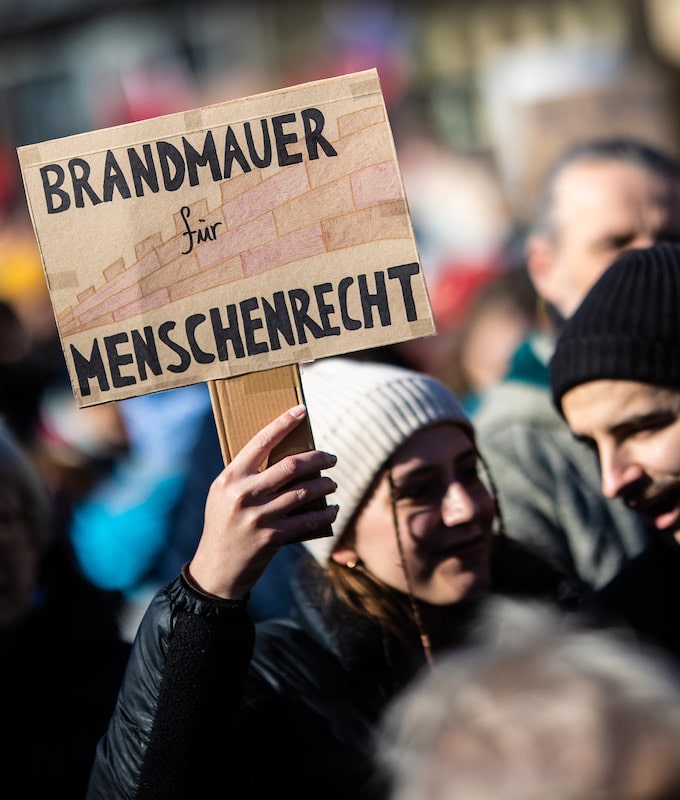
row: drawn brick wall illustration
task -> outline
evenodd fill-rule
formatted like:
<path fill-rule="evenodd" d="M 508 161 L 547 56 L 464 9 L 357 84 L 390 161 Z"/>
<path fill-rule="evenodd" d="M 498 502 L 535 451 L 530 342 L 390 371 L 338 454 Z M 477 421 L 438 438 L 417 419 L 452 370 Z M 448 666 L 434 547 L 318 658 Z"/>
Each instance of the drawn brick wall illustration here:
<path fill-rule="evenodd" d="M 220 184 L 221 200 L 218 208 L 209 208 L 206 198 L 189 206 L 192 227 L 217 231 L 215 237 L 194 247 L 189 254 L 182 254 L 187 249 L 186 224 L 180 213 L 175 214 L 175 236 L 164 242 L 159 232 L 135 244 L 136 262 L 126 265 L 121 258 L 103 271 L 103 285 L 89 287 L 77 295 L 77 302 L 59 314 L 58 321 L 62 337 L 120 321 L 147 311 L 159 309 L 179 299 L 277 268 L 294 261 L 359 245 L 390 239 L 413 239 L 409 218 L 395 159 L 384 161 L 385 153 L 392 153 L 389 128 L 382 104 L 348 114 L 338 119 L 339 138 L 332 143 L 343 159 L 323 159 L 286 166 L 264 178 L 260 169 L 233 176 Z"/>

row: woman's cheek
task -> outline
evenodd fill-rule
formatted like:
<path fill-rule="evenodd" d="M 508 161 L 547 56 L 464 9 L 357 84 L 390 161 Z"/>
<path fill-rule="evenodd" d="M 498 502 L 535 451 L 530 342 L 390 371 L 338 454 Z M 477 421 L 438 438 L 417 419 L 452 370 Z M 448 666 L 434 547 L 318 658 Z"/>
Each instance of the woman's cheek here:
<path fill-rule="evenodd" d="M 400 522 L 400 527 L 404 532 L 408 532 L 413 539 L 417 541 L 424 541 L 430 533 L 438 531 L 441 523 L 441 514 L 438 508 L 429 508 L 418 511 L 414 511 L 404 517 L 403 526 Z M 402 541 L 406 540 L 403 537 Z"/>
<path fill-rule="evenodd" d="M 475 503 L 478 510 L 477 515 L 480 521 L 491 527 L 495 516 L 497 512 L 496 503 L 492 496 L 482 484 L 476 492 Z"/>

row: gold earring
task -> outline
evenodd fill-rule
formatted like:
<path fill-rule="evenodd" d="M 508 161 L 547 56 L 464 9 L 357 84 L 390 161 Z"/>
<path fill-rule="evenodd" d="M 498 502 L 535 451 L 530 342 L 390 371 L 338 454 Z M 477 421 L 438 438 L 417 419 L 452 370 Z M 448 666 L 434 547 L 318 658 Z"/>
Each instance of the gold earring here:
<path fill-rule="evenodd" d="M 352 569 L 356 568 L 357 564 L 357 562 L 353 560 L 351 560 L 346 562 L 346 566 L 348 569 Z"/>

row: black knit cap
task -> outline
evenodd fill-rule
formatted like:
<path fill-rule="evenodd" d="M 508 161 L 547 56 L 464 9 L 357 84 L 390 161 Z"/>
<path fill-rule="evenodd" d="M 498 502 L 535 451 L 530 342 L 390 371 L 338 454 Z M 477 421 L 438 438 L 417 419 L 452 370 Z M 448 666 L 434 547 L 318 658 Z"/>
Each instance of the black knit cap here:
<path fill-rule="evenodd" d="M 680 245 L 663 243 L 646 248 L 628 251 L 616 259 L 593 286 L 575 313 L 566 322 L 560 333 L 550 365 L 550 379 L 553 401 L 560 413 L 562 397 L 571 388 L 590 381 L 604 379 L 627 380 L 669 387 L 680 387 Z"/>

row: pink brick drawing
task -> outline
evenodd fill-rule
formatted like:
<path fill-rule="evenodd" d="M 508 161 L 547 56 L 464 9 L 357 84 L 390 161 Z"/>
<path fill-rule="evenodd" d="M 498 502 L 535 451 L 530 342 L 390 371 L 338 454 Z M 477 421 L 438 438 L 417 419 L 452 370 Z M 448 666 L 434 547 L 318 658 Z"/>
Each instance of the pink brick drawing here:
<path fill-rule="evenodd" d="M 389 239 L 412 240 L 412 231 L 383 106 L 376 105 L 343 115 L 337 119 L 338 138 L 331 142 L 343 158 L 311 160 L 278 169 L 264 177 L 261 169 L 236 175 L 221 182 L 219 205 L 210 208 L 206 198 L 196 201 L 174 215 L 175 234 L 164 241 L 159 231 L 134 244 L 135 262 L 127 264 L 119 258 L 104 269 L 99 283 L 79 290 L 74 303 L 60 312 L 57 319 L 63 337 L 131 318 L 145 311 L 157 310 L 180 299 L 317 255 Z M 206 232 L 203 239 L 187 252 L 187 229 L 190 222 Z"/>

